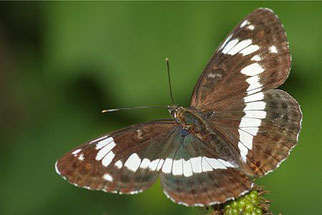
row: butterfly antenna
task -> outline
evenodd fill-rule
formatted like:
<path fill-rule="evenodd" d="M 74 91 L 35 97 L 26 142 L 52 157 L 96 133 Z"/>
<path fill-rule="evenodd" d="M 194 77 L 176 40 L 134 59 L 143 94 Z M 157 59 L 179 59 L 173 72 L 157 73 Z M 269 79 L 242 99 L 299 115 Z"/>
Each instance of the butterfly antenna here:
<path fill-rule="evenodd" d="M 101 111 L 103 113 L 114 112 L 126 110 L 127 111 L 139 109 L 159 108 L 168 108 L 168 106 L 162 106 L 156 105 L 158 106 L 143 106 L 133 107 L 119 108 L 109 109 L 105 109 Z M 164 60 L 166 61 L 166 65 L 168 77 L 169 88 L 172 104 L 176 104 L 174 102 L 172 90 L 171 83 L 170 72 L 169 59 L 167 58 Z"/>
<path fill-rule="evenodd" d="M 135 107 L 119 108 L 109 109 L 105 109 L 100 112 L 104 113 L 113 112 L 126 110 L 127 111 L 139 109 L 143 109 L 156 108 L 168 108 L 164 106 L 137 106 L 139 107 Z"/>
<path fill-rule="evenodd" d="M 170 95 L 173 106 L 175 104 L 174 101 L 172 90 L 171 83 L 170 72 L 169 59 L 167 58 L 165 59 L 167 71 L 168 76 L 168 80 Z"/>

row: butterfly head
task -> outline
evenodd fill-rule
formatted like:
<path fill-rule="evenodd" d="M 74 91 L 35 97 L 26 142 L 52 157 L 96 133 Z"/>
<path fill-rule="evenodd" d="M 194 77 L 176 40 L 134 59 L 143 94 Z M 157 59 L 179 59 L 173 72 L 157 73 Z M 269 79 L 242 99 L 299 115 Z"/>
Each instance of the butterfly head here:
<path fill-rule="evenodd" d="M 187 117 L 187 113 L 189 115 L 187 108 L 185 108 L 179 105 L 170 105 L 172 106 L 168 106 L 168 110 L 170 114 L 177 122 L 177 123 L 181 124 L 184 128 L 190 128 L 192 123 L 191 124 L 191 120 L 188 120 L 192 117 Z"/>
<path fill-rule="evenodd" d="M 178 112 L 180 112 L 182 108 L 182 106 L 178 105 L 172 105 L 168 106 L 169 115 L 170 114 L 173 118 L 177 118 L 178 114 Z"/>

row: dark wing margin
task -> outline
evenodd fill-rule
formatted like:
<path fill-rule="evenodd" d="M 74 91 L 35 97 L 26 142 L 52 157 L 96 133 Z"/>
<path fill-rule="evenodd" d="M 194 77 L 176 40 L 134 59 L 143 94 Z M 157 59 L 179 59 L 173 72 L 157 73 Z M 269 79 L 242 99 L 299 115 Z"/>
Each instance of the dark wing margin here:
<path fill-rule="evenodd" d="M 206 110 L 220 111 L 224 110 L 232 102 L 236 100 L 263 90 L 274 88 L 278 87 L 287 79 L 291 64 L 291 58 L 285 31 L 283 26 L 276 14 L 270 9 L 263 8 L 255 10 L 237 25 L 215 52 L 206 66 L 195 87 L 192 96 L 190 106 L 199 110 L 208 111 Z"/>
<path fill-rule="evenodd" d="M 167 156 L 171 147 L 171 143 L 167 141 L 176 130 L 176 123 L 172 120 L 159 120 L 135 125 L 107 134 L 75 148 L 58 160 L 55 165 L 57 173 L 73 185 L 93 190 L 102 190 L 106 192 L 114 192 L 124 194 L 136 194 L 146 189 L 152 185 L 158 177 L 164 161 L 163 157 Z"/>

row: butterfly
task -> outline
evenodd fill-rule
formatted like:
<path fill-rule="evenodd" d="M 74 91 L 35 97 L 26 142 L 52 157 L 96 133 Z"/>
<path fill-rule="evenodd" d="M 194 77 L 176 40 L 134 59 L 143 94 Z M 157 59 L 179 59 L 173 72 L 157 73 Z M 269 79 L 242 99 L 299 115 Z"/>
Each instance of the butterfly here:
<path fill-rule="evenodd" d="M 173 202 L 189 206 L 205 206 L 224 203 L 229 200 L 236 198 L 250 191 L 255 179 L 273 171 L 286 159 L 297 142 L 301 126 L 302 114 L 298 102 L 284 91 L 277 89 L 288 77 L 291 64 L 291 57 L 285 31 L 278 17 L 271 9 L 259 8 L 252 12 L 234 28 L 216 50 L 203 71 L 193 91 L 190 106 L 186 108 L 179 105 L 168 105 L 168 110 L 172 118 L 147 122 L 130 126 L 104 135 L 75 148 L 58 160 L 55 165 L 57 173 L 70 183 L 83 188 L 121 194 L 137 194 L 149 188 L 159 177 L 164 192 Z"/>

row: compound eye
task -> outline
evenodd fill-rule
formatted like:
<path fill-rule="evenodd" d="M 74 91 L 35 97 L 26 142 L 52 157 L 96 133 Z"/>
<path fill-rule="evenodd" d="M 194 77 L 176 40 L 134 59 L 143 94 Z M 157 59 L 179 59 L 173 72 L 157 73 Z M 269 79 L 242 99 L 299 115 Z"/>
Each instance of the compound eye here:
<path fill-rule="evenodd" d="M 175 119 L 176 117 L 176 110 L 171 110 L 171 114 Z"/>

